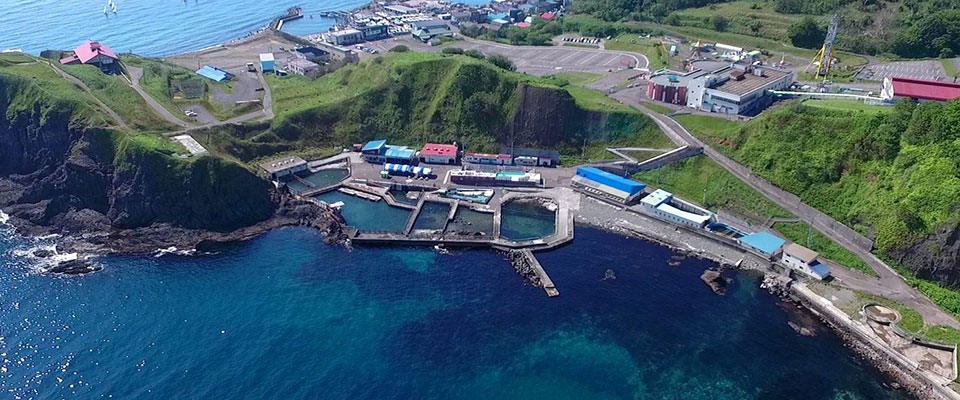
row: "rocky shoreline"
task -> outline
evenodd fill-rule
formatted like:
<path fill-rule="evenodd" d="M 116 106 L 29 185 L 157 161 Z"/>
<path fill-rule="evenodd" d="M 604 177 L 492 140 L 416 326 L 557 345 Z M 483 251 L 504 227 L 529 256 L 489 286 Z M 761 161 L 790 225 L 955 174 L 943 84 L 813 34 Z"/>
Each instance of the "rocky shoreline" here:
<path fill-rule="evenodd" d="M 289 226 L 303 226 L 318 229 L 324 236 L 325 243 L 342 243 L 346 241 L 345 223 L 338 211 L 321 203 L 297 198 L 283 193 L 276 213 L 262 222 L 236 230 L 224 232 L 199 229 L 190 229 L 163 223 L 132 229 L 122 229 L 108 228 L 104 230 L 91 229 L 73 233 L 61 233 L 57 227 L 36 225 L 11 215 L 7 220 L 22 236 L 39 237 L 55 234 L 62 235 L 57 239 L 56 253 L 76 253 L 78 258 L 61 261 L 43 272 L 55 274 L 75 275 L 97 271 L 99 267 L 89 260 L 94 257 L 109 255 L 140 255 L 176 252 L 204 252 L 219 244 L 248 240 L 277 228 Z M 32 254 L 39 258 L 48 258 L 54 254 L 47 251 L 39 251 Z"/>
<path fill-rule="evenodd" d="M 838 335 L 846 346 L 877 368 L 890 379 L 889 387 L 892 389 L 905 390 L 922 400 L 942 399 L 923 378 L 919 377 L 915 371 L 905 371 L 899 368 L 898 363 L 866 341 L 850 331 L 849 327 L 840 322 L 830 320 L 820 313 L 803 303 L 792 294 L 789 286 L 774 278 L 769 278 L 765 274 L 762 287 L 786 304 L 795 305 L 799 311 L 806 313 L 808 318 L 815 318 Z M 757 269 L 739 267 L 727 262 L 721 257 L 708 252 L 685 249 L 661 238 L 632 230 L 619 225 L 608 225 L 591 221 L 577 221 L 582 225 L 648 241 L 670 248 L 675 252 L 700 259 L 716 262 L 718 266 L 705 271 L 701 278 L 716 294 L 719 289 L 722 293 L 725 288 L 718 283 L 724 279 L 719 273 L 729 268 L 745 271 L 753 271 Z M 792 327 L 800 334 L 813 334 L 813 330 L 805 326 Z"/>

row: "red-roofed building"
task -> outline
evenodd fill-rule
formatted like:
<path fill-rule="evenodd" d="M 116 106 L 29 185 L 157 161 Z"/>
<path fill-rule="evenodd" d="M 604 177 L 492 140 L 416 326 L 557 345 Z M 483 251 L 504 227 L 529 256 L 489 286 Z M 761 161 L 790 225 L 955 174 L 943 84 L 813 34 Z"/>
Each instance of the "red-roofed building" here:
<path fill-rule="evenodd" d="M 540 15 L 540 17 L 543 19 L 549 21 L 555 18 L 555 14 L 549 12 L 545 12 Z"/>
<path fill-rule="evenodd" d="M 426 143 L 420 153 L 421 162 L 437 164 L 455 164 L 458 156 L 458 147 L 455 145 L 451 145 L 430 143 Z"/>
<path fill-rule="evenodd" d="M 520 28 L 530 28 L 531 26 L 531 24 L 526 22 L 519 22 L 514 25 Z"/>
<path fill-rule="evenodd" d="M 106 45 L 93 41 L 88 40 L 74 50 L 74 54 L 60 60 L 60 64 L 72 64 L 76 63 L 94 65 L 106 72 L 115 71 L 119 69 L 118 56 Z"/>
<path fill-rule="evenodd" d="M 921 80 L 896 77 L 884 79 L 881 93 L 881 97 L 887 100 L 892 100 L 898 98 L 911 98 L 917 100 L 947 101 L 956 98 L 960 98 L 960 84 L 927 80 Z"/>

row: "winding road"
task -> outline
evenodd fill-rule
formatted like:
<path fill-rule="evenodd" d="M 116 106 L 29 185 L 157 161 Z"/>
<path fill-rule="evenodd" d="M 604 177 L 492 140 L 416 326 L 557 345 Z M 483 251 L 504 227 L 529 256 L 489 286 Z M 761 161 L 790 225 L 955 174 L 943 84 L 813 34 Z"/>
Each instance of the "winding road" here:
<path fill-rule="evenodd" d="M 753 174 L 750 169 L 721 153 L 697 138 L 675 119 L 646 108 L 640 102 L 642 88 L 634 88 L 620 91 L 610 96 L 621 102 L 642 111 L 656 122 L 672 141 L 678 144 L 702 147 L 705 155 L 762 195 L 793 214 L 836 243 L 859 257 L 876 273 L 878 277 L 870 277 L 845 268 L 835 268 L 831 271 L 846 285 L 853 289 L 892 299 L 903 303 L 917 310 L 929 325 L 944 325 L 960 328 L 960 322 L 937 306 L 925 296 L 910 286 L 890 267 L 872 253 L 872 242 L 858 233 L 827 215 L 804 203 L 796 196 Z"/>

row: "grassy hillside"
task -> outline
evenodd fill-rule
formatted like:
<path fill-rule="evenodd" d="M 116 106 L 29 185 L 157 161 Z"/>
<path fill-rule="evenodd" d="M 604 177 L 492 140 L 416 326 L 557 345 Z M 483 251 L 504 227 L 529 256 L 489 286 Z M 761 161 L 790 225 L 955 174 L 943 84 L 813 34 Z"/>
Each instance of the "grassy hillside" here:
<path fill-rule="evenodd" d="M 960 205 L 960 132 L 960 100 L 948 104 L 928 103 L 917 106 L 905 101 L 889 112 L 842 111 L 816 108 L 796 103 L 773 111 L 734 130 L 712 131 L 691 125 L 691 130 L 751 168 L 755 173 L 800 196 L 804 201 L 866 234 L 875 236 L 879 251 L 885 252 L 907 244 L 955 219 Z"/>
<path fill-rule="evenodd" d="M 81 123 L 93 126 L 103 126 L 112 123 L 111 117 L 91 98 L 74 84 L 61 78 L 45 61 L 21 54 L 0 54 L 0 79 L 3 79 L 4 96 L 0 101 L 9 114 L 32 109 L 40 102 L 46 106 L 42 108 L 44 116 L 54 113 L 69 113 L 71 122 Z"/>
<path fill-rule="evenodd" d="M 58 67 L 82 81 L 98 99 L 112 109 L 133 129 L 144 131 L 170 131 L 177 127 L 165 120 L 152 109 L 139 94 L 120 77 L 103 74 L 97 67 L 89 65 L 63 65 Z"/>
<path fill-rule="evenodd" d="M 268 130 L 218 135 L 232 139 L 231 147 L 223 149 L 241 159 L 263 153 L 247 150 L 252 147 L 264 149 L 286 147 L 292 150 L 342 146 L 382 137 L 388 138 L 394 143 L 418 146 L 427 141 L 458 142 L 475 151 L 495 151 L 502 144 L 539 146 L 558 149 L 572 162 L 609 157 L 602 149 L 605 144 L 662 147 L 669 141 L 650 120 L 638 111 L 623 105 L 598 92 L 572 85 L 563 77 L 538 78 L 501 69 L 485 61 L 464 56 L 406 52 L 392 53 L 340 70 L 312 81 L 303 77 L 267 78 L 272 90 L 276 119 Z"/>

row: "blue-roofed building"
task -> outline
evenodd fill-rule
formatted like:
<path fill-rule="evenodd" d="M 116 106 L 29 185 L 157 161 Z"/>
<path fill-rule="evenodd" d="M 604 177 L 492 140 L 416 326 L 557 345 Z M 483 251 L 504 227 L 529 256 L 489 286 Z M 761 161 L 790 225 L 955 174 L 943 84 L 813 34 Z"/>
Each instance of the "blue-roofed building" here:
<path fill-rule="evenodd" d="M 405 146 L 396 146 L 388 145 L 385 140 L 374 140 L 366 143 L 361 149 L 361 156 L 365 161 L 373 163 L 389 163 L 411 165 L 416 164 L 417 152 Z"/>
<path fill-rule="evenodd" d="M 641 194 L 646 185 L 596 168 L 588 167 L 582 167 L 577 169 L 576 174 L 572 179 L 572 186 L 588 194 L 625 204 L 633 200 Z"/>
<path fill-rule="evenodd" d="M 768 232 L 762 231 L 760 232 L 752 233 L 744 236 L 738 239 L 739 243 L 744 246 L 766 256 L 767 258 L 771 258 L 780 251 L 781 247 L 785 244 L 785 240 Z"/>
<path fill-rule="evenodd" d="M 229 80 L 229 73 L 214 67 L 208 66 L 204 66 L 196 71 L 197 74 L 204 77 L 212 80 L 216 82 L 223 82 Z"/>
<path fill-rule="evenodd" d="M 794 270 L 812 278 L 820 280 L 826 279 L 830 274 L 830 269 L 818 260 L 818 253 L 795 243 L 791 243 L 783 247 L 781 262 Z"/>
<path fill-rule="evenodd" d="M 487 22 L 491 23 L 496 20 L 505 20 L 505 21 L 509 19 L 509 14 L 505 13 L 489 13 L 491 14 L 487 14 Z"/>

